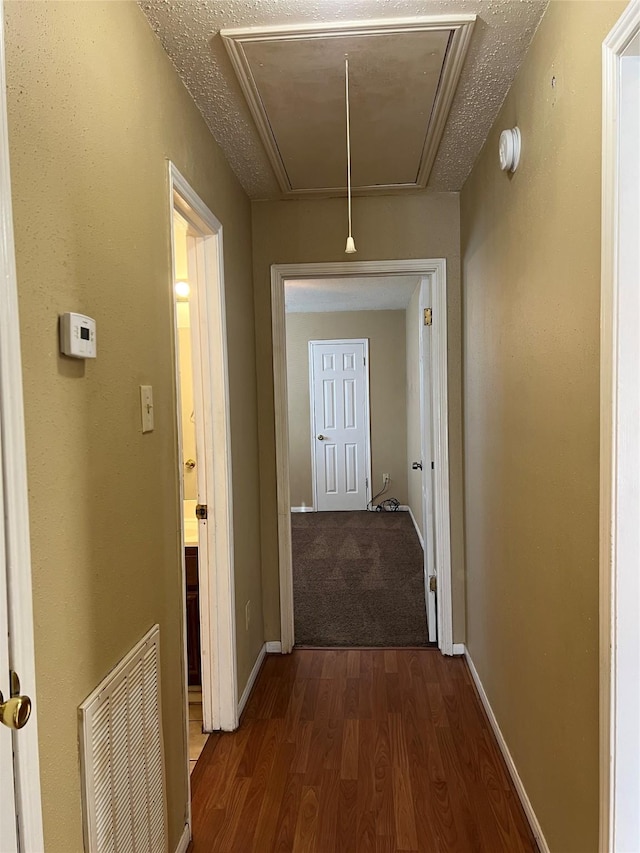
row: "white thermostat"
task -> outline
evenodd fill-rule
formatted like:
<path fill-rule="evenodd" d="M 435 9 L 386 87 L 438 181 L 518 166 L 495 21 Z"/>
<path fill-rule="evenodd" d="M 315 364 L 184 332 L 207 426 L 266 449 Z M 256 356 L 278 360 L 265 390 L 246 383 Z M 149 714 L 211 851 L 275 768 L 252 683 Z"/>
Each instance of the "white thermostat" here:
<path fill-rule="evenodd" d="M 507 171 L 515 172 L 519 163 L 521 151 L 521 133 L 518 127 L 506 130 L 501 133 L 499 143 L 499 150 L 500 166 L 502 170 Z"/>
<path fill-rule="evenodd" d="M 83 359 L 96 357 L 96 323 L 94 319 L 78 313 L 68 312 L 60 316 L 60 347 L 63 354 L 71 357 Z"/>

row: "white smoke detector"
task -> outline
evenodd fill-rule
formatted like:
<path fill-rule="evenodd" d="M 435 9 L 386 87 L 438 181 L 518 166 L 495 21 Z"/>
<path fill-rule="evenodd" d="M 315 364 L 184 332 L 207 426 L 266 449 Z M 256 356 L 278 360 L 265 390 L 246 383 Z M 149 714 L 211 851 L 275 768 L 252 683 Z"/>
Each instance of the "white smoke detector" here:
<path fill-rule="evenodd" d="M 515 172 L 519 164 L 521 149 L 521 133 L 518 127 L 505 130 L 501 133 L 499 143 L 499 150 L 500 166 L 503 171 L 507 171 Z"/>

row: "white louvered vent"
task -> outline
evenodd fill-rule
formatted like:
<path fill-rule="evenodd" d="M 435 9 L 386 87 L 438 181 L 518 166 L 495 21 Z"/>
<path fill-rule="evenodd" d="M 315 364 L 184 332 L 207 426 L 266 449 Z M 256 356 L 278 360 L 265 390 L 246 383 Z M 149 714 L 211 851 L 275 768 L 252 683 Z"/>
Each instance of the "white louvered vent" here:
<path fill-rule="evenodd" d="M 80 707 L 80 735 L 83 789 L 85 848 L 88 853 L 166 853 L 167 848 L 165 779 L 160 698 L 160 667 L 159 626 L 155 625 L 116 667 Z"/>

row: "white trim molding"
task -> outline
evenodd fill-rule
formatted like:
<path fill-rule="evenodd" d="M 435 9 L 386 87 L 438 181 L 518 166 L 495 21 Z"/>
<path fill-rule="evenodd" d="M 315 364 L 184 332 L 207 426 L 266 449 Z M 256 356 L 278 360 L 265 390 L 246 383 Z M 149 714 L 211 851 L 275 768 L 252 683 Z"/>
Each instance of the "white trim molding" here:
<path fill-rule="evenodd" d="M 291 513 L 311 513 L 316 511 L 315 507 L 311 506 L 299 506 L 295 507 L 291 507 Z"/>
<path fill-rule="evenodd" d="M 190 276 L 193 264 L 196 281 L 196 298 L 192 300 L 194 349 L 198 348 L 201 357 L 194 359 L 194 403 L 200 400 L 202 429 L 198 443 L 198 450 L 202 449 L 203 462 L 199 466 L 198 489 L 208 507 L 208 519 L 199 521 L 199 568 L 203 701 L 203 727 L 205 731 L 223 730 L 230 731 L 237 728 L 237 675 L 232 468 L 223 246 L 223 226 L 191 187 L 173 163 L 169 162 L 171 228 L 175 209 L 190 224 L 198 236 L 189 257 Z M 185 589 L 184 540 L 182 544 L 183 594 Z M 173 274 L 171 270 L 171 289 L 173 294 Z M 182 502 L 182 478 L 179 479 Z M 200 372 L 196 378 L 196 361 Z M 176 369 L 177 388 L 180 380 Z"/>
<path fill-rule="evenodd" d="M 632 236 L 628 235 L 630 210 L 628 164 L 624 157 L 637 158 L 637 153 L 624 155 L 622 126 L 629 109 L 622 110 L 624 54 L 637 56 L 637 39 L 640 33 L 640 1 L 632 0 L 602 44 L 602 178 L 600 444 L 600 715 L 600 853 L 637 849 L 640 842 L 637 806 L 640 757 L 632 745 L 638 743 L 637 647 L 638 641 L 638 600 L 634 587 L 638 561 L 628 534 L 637 535 L 638 504 L 637 487 L 637 440 L 632 437 L 637 426 L 637 412 L 633 413 L 633 389 L 638 386 L 637 354 L 637 272 L 629 262 L 629 251 L 637 253 L 637 227 L 631 223 Z M 619 764 L 622 757 L 626 762 L 623 770 Z M 622 745 L 626 755 L 620 756 Z"/>
<path fill-rule="evenodd" d="M 452 614 L 448 437 L 446 299 L 446 263 L 444 259 L 412 259 L 362 262 L 271 265 L 271 282 L 274 392 L 278 538 L 282 653 L 290 653 L 294 644 L 293 581 L 291 534 L 291 511 L 289 469 L 289 434 L 287 404 L 285 285 L 288 279 L 412 274 L 430 278 L 431 283 L 433 314 L 431 353 L 433 369 L 434 489 L 434 537 L 438 591 L 438 644 L 443 654 L 453 655 Z"/>
<path fill-rule="evenodd" d="M 468 651 L 463 644 L 462 649 L 481 702 L 486 713 L 504 759 L 515 788 L 541 853 L 550 853 L 549 847 L 545 839 L 540 825 L 517 769 L 490 703 L 473 661 Z"/>
<path fill-rule="evenodd" d="M 7 116 L 4 34 L 4 4 L 0 1 L 0 281 L 0 418 L 1 445 L 0 476 L 4 481 L 0 486 L 4 494 L 4 542 L 7 576 L 0 578 L 0 583 L 6 584 L 9 633 L 9 666 L 19 674 L 21 690 L 32 699 L 32 711 L 28 724 L 13 736 L 13 767 L 15 794 L 15 816 L 21 851 L 38 851 L 44 849 L 41 803 L 38 736 L 38 704 L 36 682 L 33 623 L 31 562 L 26 452 L 17 278 L 15 257 Z M 8 672 L 2 672 L 0 686 L 5 696 L 9 696 Z M 4 795 L 13 802 L 13 792 L 3 791 Z"/>
<path fill-rule="evenodd" d="M 282 654 L 282 646 L 280 641 L 269 641 L 265 643 L 266 649 L 267 654 Z"/>
<path fill-rule="evenodd" d="M 410 506 L 406 505 L 400 505 L 399 510 L 408 512 L 412 521 L 419 541 L 423 552 L 425 547 L 423 537 L 418 525 L 414 514 Z"/>
<path fill-rule="evenodd" d="M 465 644 L 461 643 L 454 643 L 452 647 L 452 654 L 456 656 L 462 656 L 466 654 L 466 649 Z"/>
<path fill-rule="evenodd" d="M 184 828 L 179 840 L 176 848 L 175 853 L 186 853 L 190 843 L 191 839 L 191 833 L 189 824 L 185 824 Z"/>
<path fill-rule="evenodd" d="M 240 717 L 248 701 L 267 654 L 267 644 L 263 644 L 259 652 L 244 689 L 242 694 L 238 702 L 238 717 Z"/>
<path fill-rule="evenodd" d="M 431 418 L 433 449 L 433 508 L 435 532 L 435 572 L 437 576 L 437 610 L 438 644 L 444 654 L 453 655 L 453 618 L 452 603 L 449 474 L 447 326 L 447 310 L 446 269 L 444 259 L 440 268 L 431 273 L 431 299 L 432 305 L 431 356 L 432 408 Z"/>

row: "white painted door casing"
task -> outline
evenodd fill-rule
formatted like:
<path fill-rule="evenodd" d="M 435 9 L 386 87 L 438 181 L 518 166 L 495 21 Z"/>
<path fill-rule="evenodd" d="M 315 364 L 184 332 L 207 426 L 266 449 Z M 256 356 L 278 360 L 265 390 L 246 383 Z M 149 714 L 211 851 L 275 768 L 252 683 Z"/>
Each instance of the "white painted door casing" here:
<path fill-rule="evenodd" d="M 317 511 L 340 511 L 367 510 L 369 475 L 369 439 L 368 342 L 365 338 L 352 340 L 309 341 L 312 462 L 315 507 Z"/>
<path fill-rule="evenodd" d="M 281 645 L 283 653 L 290 653 L 294 644 L 293 587 L 289 469 L 289 429 L 287 411 L 285 282 L 305 278 L 413 274 L 430 277 L 434 328 L 431 332 L 433 423 L 433 457 L 435 468 L 433 473 L 435 538 L 439 585 L 437 606 L 438 646 L 444 655 L 453 655 L 452 590 L 449 489 L 448 426 L 447 280 L 446 259 L 440 258 L 375 261 L 353 261 L 333 263 L 277 264 L 271 265 L 271 287 L 276 467 Z"/>
<path fill-rule="evenodd" d="M 2 803 L 0 807 L 1 844 L 3 850 L 14 851 L 18 842 L 21 853 L 44 850 L 41 807 L 34 644 L 33 629 L 30 541 L 20 335 L 14 243 L 7 115 L 4 40 L 4 7 L 0 0 L 0 282 L 0 476 L 3 494 L 0 503 L 0 689 L 5 697 L 10 694 L 9 669 L 14 669 L 20 677 L 21 690 L 33 700 L 31 716 L 25 728 L 14 734 L 7 729 L 0 732 L 0 787 Z"/>
<path fill-rule="evenodd" d="M 600 439 L 600 853 L 623 853 L 640 848 L 638 801 L 640 790 L 640 692 L 637 675 L 640 658 L 640 585 L 638 575 L 640 544 L 637 522 L 640 514 L 640 456 L 638 445 L 640 414 L 640 350 L 637 333 L 640 316 L 640 255 L 637 236 L 640 225 L 640 177 L 637 154 L 640 132 L 640 0 L 632 0 L 602 44 L 602 185 Z"/>
<path fill-rule="evenodd" d="M 231 456 L 223 244 L 223 227 L 170 160 L 168 166 L 168 215 L 171 226 L 173 259 L 168 287 L 174 292 L 175 251 L 173 230 L 175 211 L 188 223 L 190 232 L 187 242 L 189 281 L 193 288 L 191 304 L 192 355 L 194 359 L 194 408 L 196 412 L 196 451 L 199 501 L 208 505 L 208 520 L 198 522 L 200 555 L 199 585 L 201 612 L 201 637 L 203 689 L 203 730 L 234 730 L 238 725 L 233 519 L 232 514 L 233 496 Z M 187 745 L 189 724 L 188 701 L 187 626 L 185 617 L 183 621 L 184 711 L 184 738 Z M 182 427 L 179 406 L 180 373 L 179 360 L 175 357 L 177 458 L 182 460 Z M 186 575 L 184 555 L 184 525 L 180 523 L 182 609 L 186 615 Z M 184 838 L 189 839 L 191 831 L 191 794 L 186 799 Z M 180 510 L 184 505 L 183 477 L 176 471 L 180 498 Z M 178 352 L 177 312 L 174 312 L 174 349 Z M 190 786 L 187 749 L 185 771 Z"/>

